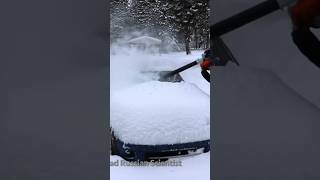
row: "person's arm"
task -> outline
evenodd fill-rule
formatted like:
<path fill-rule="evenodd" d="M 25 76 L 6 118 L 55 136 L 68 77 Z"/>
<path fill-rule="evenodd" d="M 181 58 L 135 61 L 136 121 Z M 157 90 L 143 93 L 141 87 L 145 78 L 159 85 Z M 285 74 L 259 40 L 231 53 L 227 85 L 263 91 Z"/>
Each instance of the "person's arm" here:
<path fill-rule="evenodd" d="M 200 64 L 201 70 L 202 68 L 201 73 L 205 80 L 206 79 L 209 83 L 210 81 L 210 73 L 207 71 L 209 71 L 211 66 L 213 65 L 212 58 L 212 51 L 213 50 L 209 49 L 205 51 L 203 55 L 204 59 L 203 60 Z"/>
<path fill-rule="evenodd" d="M 204 54 L 205 54 L 205 58 L 200 65 L 202 70 L 201 69 L 201 73 L 205 80 L 206 79 L 209 83 L 210 81 L 210 73 L 208 71 L 210 70 L 210 66 L 213 65 L 211 58 L 212 52 L 211 54 L 211 50 L 207 50 Z"/>
<path fill-rule="evenodd" d="M 316 36 L 311 32 L 310 28 L 315 27 L 314 25 L 317 19 L 320 14 L 320 0 L 298 0 L 295 5 L 290 8 L 290 13 L 293 25 L 293 30 L 291 34 L 293 41 L 301 52 L 313 63 L 320 68 L 320 42 Z"/>
<path fill-rule="evenodd" d="M 210 81 L 210 72 L 209 74 L 207 70 L 202 69 L 201 73 L 205 80 L 206 79 L 209 83 Z"/>
<path fill-rule="evenodd" d="M 311 32 L 310 28 L 295 28 L 291 34 L 294 42 L 300 51 L 313 63 L 318 67 L 320 68 L 320 42 L 316 36 Z"/>

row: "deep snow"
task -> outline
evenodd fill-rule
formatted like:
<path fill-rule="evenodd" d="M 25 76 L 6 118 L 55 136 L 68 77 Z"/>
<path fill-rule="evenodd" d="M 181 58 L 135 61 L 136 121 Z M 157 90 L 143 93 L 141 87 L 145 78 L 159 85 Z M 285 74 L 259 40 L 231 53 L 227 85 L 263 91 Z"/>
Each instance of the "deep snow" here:
<path fill-rule="evenodd" d="M 113 93 L 111 100 L 111 120 L 110 122 L 116 136 L 126 143 L 150 145 L 169 144 L 183 143 L 207 140 L 210 138 L 210 114 L 209 110 L 210 102 L 209 95 L 203 92 L 194 84 L 185 82 L 177 83 L 153 81 L 142 83 L 121 91 Z"/>
<path fill-rule="evenodd" d="M 156 55 L 142 54 L 132 50 L 117 48 L 111 50 L 112 54 L 111 59 L 111 110 L 111 125 L 122 130 L 122 133 L 127 135 L 120 138 L 135 142 L 142 141 L 151 144 L 160 143 L 168 143 L 168 139 L 173 143 L 191 141 L 196 140 L 191 138 L 204 139 L 209 138 L 210 128 L 209 110 L 210 106 L 209 100 L 210 86 L 201 75 L 199 66 L 190 69 L 180 74 L 186 82 L 179 83 L 169 83 L 154 81 L 154 77 L 140 72 L 153 71 L 172 70 L 200 58 L 203 51 L 193 51 L 191 55 L 186 56 L 184 52 Z M 131 180 L 146 179 L 161 180 L 166 179 L 170 180 L 181 179 L 187 180 L 192 179 L 210 180 L 210 153 L 203 153 L 205 154 L 175 159 L 182 161 L 182 166 L 164 167 L 154 167 L 110 166 L 110 179 L 115 180 L 121 180 L 126 179 Z M 118 156 L 110 156 L 110 162 L 123 159 Z M 137 123 L 145 125 L 132 127 L 134 118 Z M 132 119 L 125 118 L 127 113 L 133 114 Z M 150 132 L 146 132 L 143 128 L 154 129 Z M 149 133 L 154 133 L 151 139 Z M 138 133 L 130 137 L 131 133 Z M 114 121 L 119 118 L 123 121 Z M 125 127 L 120 123 L 126 123 Z M 159 124 L 159 120 L 164 122 Z M 163 137 L 164 141 L 159 137 Z"/>
<path fill-rule="evenodd" d="M 194 51 L 193 55 L 187 56 L 183 52 L 159 55 L 150 55 L 135 51 L 124 51 L 128 54 L 122 53 L 117 53 L 111 57 L 111 111 L 110 122 L 116 136 L 127 143 L 151 145 L 158 144 L 167 144 L 182 143 L 206 140 L 210 138 L 210 100 L 209 93 L 210 87 L 209 83 L 204 80 L 200 73 L 200 67 L 195 67 L 180 74 L 186 81 L 179 83 L 174 83 L 154 81 L 154 77 L 143 72 L 167 70 L 172 70 L 201 57 L 202 51 Z"/>

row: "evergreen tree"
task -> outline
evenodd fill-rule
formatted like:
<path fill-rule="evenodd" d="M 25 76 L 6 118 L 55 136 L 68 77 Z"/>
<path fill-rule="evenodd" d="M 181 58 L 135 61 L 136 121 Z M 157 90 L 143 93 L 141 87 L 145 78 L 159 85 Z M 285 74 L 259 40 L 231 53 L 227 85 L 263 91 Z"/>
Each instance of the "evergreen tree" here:
<path fill-rule="evenodd" d="M 209 27 L 208 23 L 209 13 L 208 0 L 128 0 L 112 0 L 111 9 L 111 28 L 114 30 L 110 32 L 115 34 L 111 37 L 120 37 L 119 33 L 125 31 L 122 29 L 127 29 L 132 28 L 140 32 L 144 31 L 149 33 L 149 35 L 159 38 L 163 40 L 170 39 L 175 39 L 177 43 L 184 45 L 187 54 L 191 54 L 191 47 L 196 48 L 207 48 L 209 44 Z"/>
<path fill-rule="evenodd" d="M 112 0 L 110 3 L 110 35 L 111 41 L 113 41 L 118 38 L 119 38 L 124 34 L 126 33 L 126 30 L 130 21 L 132 21 L 129 14 L 129 5 L 127 0 Z"/>

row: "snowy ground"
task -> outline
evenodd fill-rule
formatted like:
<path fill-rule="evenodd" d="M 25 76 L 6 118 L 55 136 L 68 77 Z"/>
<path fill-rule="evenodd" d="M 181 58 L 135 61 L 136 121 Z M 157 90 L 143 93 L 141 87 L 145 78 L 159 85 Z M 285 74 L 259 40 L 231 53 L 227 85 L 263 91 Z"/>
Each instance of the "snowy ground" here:
<path fill-rule="evenodd" d="M 192 54 L 187 56 L 184 52 L 165 54 L 160 55 L 158 54 L 143 54 L 132 51 L 116 49 L 118 50 L 116 52 L 111 49 L 111 99 L 118 96 L 120 92 L 125 92 L 131 89 L 136 90 L 147 85 L 145 83 L 151 83 L 155 88 L 155 82 L 151 82 L 152 78 L 153 77 L 141 76 L 141 71 L 153 71 L 172 70 L 200 58 L 203 51 L 193 51 Z M 185 179 L 183 180 L 192 179 L 210 180 L 210 153 L 206 153 L 197 156 L 180 158 L 178 159 L 171 159 L 171 161 L 181 161 L 181 166 L 130 166 L 116 165 L 110 166 L 111 178 L 113 180 L 121 180 L 125 179 L 129 180 L 148 179 L 158 180 L 159 179 Z M 202 104 L 199 106 L 208 106 L 206 110 L 204 110 L 204 114 L 208 114 L 206 118 L 209 118 L 209 99 L 210 85 L 205 81 L 201 75 L 199 66 L 190 69 L 182 73 L 181 74 L 186 84 L 182 85 L 187 87 L 196 86 L 202 95 L 195 99 L 207 98 L 207 100 L 202 100 Z M 110 156 L 110 163 L 119 161 L 120 165 L 123 160 L 117 156 Z M 151 98 L 150 94 L 144 94 L 145 98 Z M 189 94 L 189 97 L 185 97 L 185 99 L 192 99 L 192 95 Z M 172 93 L 170 97 L 174 97 Z M 163 92 L 167 91 L 165 88 Z"/>

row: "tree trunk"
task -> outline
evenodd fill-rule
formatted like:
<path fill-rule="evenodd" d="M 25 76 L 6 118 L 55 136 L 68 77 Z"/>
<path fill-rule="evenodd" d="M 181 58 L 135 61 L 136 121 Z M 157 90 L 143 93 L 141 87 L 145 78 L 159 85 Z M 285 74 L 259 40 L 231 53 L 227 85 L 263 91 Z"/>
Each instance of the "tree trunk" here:
<path fill-rule="evenodd" d="M 210 36 L 208 34 L 207 36 L 206 49 L 210 48 Z"/>
<path fill-rule="evenodd" d="M 186 28 L 185 31 L 185 47 L 186 53 L 187 55 L 191 54 L 190 45 L 190 33 L 188 28 Z"/>
<path fill-rule="evenodd" d="M 185 43 L 186 53 L 187 55 L 191 54 L 190 46 L 190 42 L 189 42 L 188 38 L 185 38 Z"/>
<path fill-rule="evenodd" d="M 198 37 L 196 27 L 194 31 L 195 43 L 195 49 L 198 49 Z"/>

